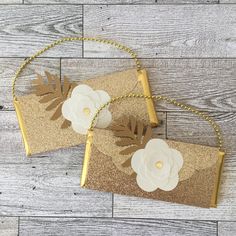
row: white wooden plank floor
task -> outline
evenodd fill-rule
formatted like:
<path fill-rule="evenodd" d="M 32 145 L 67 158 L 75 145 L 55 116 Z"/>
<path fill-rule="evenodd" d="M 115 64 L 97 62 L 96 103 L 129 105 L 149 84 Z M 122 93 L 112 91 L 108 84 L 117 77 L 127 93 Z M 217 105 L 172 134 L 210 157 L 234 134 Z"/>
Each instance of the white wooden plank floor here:
<path fill-rule="evenodd" d="M 236 75 L 236 0 L 74 0 L 0 0 L 0 236 L 64 235 L 207 235 L 232 236 L 236 235 Z M 149 71 L 151 85 L 154 93 L 166 95 L 198 107 L 202 110 L 207 111 L 218 121 L 222 128 L 227 152 L 223 174 L 219 205 L 217 209 L 203 209 L 113 194 L 80 189 L 79 182 L 82 165 L 84 146 L 76 147 L 38 155 L 33 158 L 26 158 L 12 102 L 11 91 L 11 79 L 17 67 L 25 58 L 53 40 L 67 36 L 83 36 L 100 36 L 116 40 L 133 48 L 139 54 L 144 65 Z M 74 42 L 57 47 L 45 54 L 26 69 L 17 86 L 17 94 L 23 94 L 27 91 L 30 79 L 34 77 L 36 71 L 41 73 L 45 70 L 67 76 L 74 80 L 80 80 L 102 74 L 125 69 L 133 66 L 133 62 L 127 56 L 107 46 L 89 43 Z M 199 120 L 192 115 L 168 105 L 161 103 L 156 106 L 163 124 L 158 133 L 167 138 L 197 143 L 214 145 L 214 134 L 204 121 Z"/>

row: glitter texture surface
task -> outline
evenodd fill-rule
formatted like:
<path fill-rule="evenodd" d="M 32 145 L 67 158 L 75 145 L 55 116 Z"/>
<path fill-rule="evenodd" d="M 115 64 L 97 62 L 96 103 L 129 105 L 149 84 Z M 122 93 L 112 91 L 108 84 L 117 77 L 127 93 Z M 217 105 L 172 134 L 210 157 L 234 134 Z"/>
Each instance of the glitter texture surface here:
<path fill-rule="evenodd" d="M 150 193 L 144 191 L 139 188 L 133 175 L 129 176 L 118 169 L 113 163 L 111 157 L 105 155 L 101 152 L 93 144 L 89 163 L 86 181 L 84 187 L 97 190 L 121 194 L 154 199 L 159 200 L 184 204 L 197 206 L 207 208 L 215 206 L 215 197 L 217 194 L 216 188 L 218 183 L 217 174 L 220 168 L 220 162 L 217 162 L 220 152 L 213 150 L 217 148 L 214 148 L 196 145 L 193 150 L 191 144 L 186 144 L 186 151 L 185 155 L 196 155 L 199 153 L 203 154 L 203 160 L 205 155 L 210 154 L 212 159 L 214 159 L 214 163 L 212 162 L 204 168 L 196 171 L 187 179 L 180 182 L 174 190 L 165 192 L 159 189 Z M 195 169 L 202 165 L 196 161 L 192 164 L 196 165 Z M 173 142 L 173 146 L 177 147 L 180 144 L 177 142 Z"/>
<path fill-rule="evenodd" d="M 218 148 L 193 144 L 186 143 L 182 142 L 178 142 L 170 140 L 165 140 L 171 148 L 173 148 L 181 152 L 184 160 L 184 164 L 179 174 L 180 180 L 181 181 L 185 180 L 189 178 L 193 175 L 195 171 L 208 168 L 212 166 L 217 163 L 218 157 L 217 159 L 218 153 Z M 128 175 L 130 175 L 134 173 L 131 167 L 124 167 L 121 165 L 133 155 L 125 155 L 119 154 L 120 151 L 124 149 L 124 147 L 117 146 L 115 142 L 119 140 L 119 138 L 115 137 L 112 131 L 108 130 L 94 130 L 94 137 L 93 144 L 98 150 L 105 155 L 110 157 L 113 162 L 118 169 Z"/>
<path fill-rule="evenodd" d="M 33 94 L 23 96 L 18 98 L 20 110 L 24 122 L 26 134 L 26 139 L 32 155 L 34 154 L 67 147 L 78 145 L 85 142 L 86 136 L 75 133 L 72 128 L 62 129 L 60 127 L 63 121 L 62 117 L 55 121 L 49 120 L 55 110 L 49 111 L 45 111 L 47 104 L 38 103 L 40 98 Z M 134 69 L 130 69 L 122 72 L 118 72 L 96 78 L 83 81 L 83 83 L 88 85 L 95 89 L 101 89 L 107 91 L 111 97 L 118 96 L 131 92 L 141 93 L 143 89 L 141 84 L 137 78 L 137 71 Z M 113 114 L 113 120 L 124 114 L 130 115 L 131 114 L 136 115 L 148 120 L 147 108 L 145 100 L 140 100 L 139 102 L 132 100 L 125 100 L 118 103 L 110 105 L 110 109 Z"/>

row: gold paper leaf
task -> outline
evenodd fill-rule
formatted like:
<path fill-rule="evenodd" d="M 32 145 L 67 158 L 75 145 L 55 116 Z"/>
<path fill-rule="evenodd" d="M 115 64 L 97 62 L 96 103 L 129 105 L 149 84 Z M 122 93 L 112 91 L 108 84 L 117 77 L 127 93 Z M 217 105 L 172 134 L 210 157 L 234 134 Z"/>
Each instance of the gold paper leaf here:
<path fill-rule="evenodd" d="M 45 74 L 47 78 L 49 83 L 52 83 L 55 78 L 54 75 L 53 75 L 47 71 L 45 71 Z"/>
<path fill-rule="evenodd" d="M 68 128 L 71 124 L 72 123 L 68 120 L 64 120 L 64 121 L 61 126 L 62 129 Z"/>
<path fill-rule="evenodd" d="M 31 84 L 39 85 L 43 85 L 44 83 L 42 76 L 40 74 L 36 74 L 37 78 L 31 82 L 33 83 Z"/>
<path fill-rule="evenodd" d="M 128 158 L 122 165 L 123 167 L 127 167 L 131 166 L 131 158 Z"/>
<path fill-rule="evenodd" d="M 125 129 L 125 127 L 124 126 L 116 125 L 112 125 L 112 130 L 115 131 L 124 131 Z"/>
<path fill-rule="evenodd" d="M 124 146 L 136 144 L 136 140 L 134 140 L 130 138 L 124 138 L 120 140 L 115 143 L 119 146 Z"/>
<path fill-rule="evenodd" d="M 138 141 L 141 141 L 144 130 L 144 126 L 142 122 L 138 121 L 137 124 L 137 137 Z"/>
<path fill-rule="evenodd" d="M 49 111 L 55 108 L 63 102 L 62 98 L 58 97 L 60 98 L 56 98 L 56 99 L 52 101 L 50 105 L 46 107 L 46 110 Z"/>
<path fill-rule="evenodd" d="M 152 128 L 149 126 L 148 125 L 144 136 L 142 142 L 142 143 L 144 147 L 147 143 L 152 137 Z"/>
<path fill-rule="evenodd" d="M 140 149 L 140 146 L 134 145 L 136 146 L 130 146 L 127 148 L 121 151 L 120 154 L 124 155 L 128 155 L 135 152 L 136 151 Z"/>
<path fill-rule="evenodd" d="M 56 98 L 56 94 L 51 93 L 49 94 L 48 94 L 42 97 L 39 101 L 41 103 L 47 103 Z"/>
<path fill-rule="evenodd" d="M 52 114 L 51 120 L 56 120 L 57 119 L 62 115 L 61 110 L 63 104 L 61 103 L 57 108 L 53 115 Z"/>
<path fill-rule="evenodd" d="M 62 116 L 61 110 L 63 102 L 66 100 L 69 93 L 70 89 L 72 89 L 77 85 L 74 83 L 70 83 L 68 78 L 64 76 L 64 82 L 62 86 L 60 78 L 56 75 L 54 75 L 46 71 L 45 70 L 45 74 L 47 78 L 47 83 L 44 82 L 42 76 L 39 74 L 37 74 L 37 78 L 34 80 L 32 82 L 34 88 L 33 93 L 34 93 L 38 96 L 43 97 L 38 101 L 41 103 L 48 103 L 50 104 L 46 107 L 46 111 L 50 111 L 54 109 L 55 109 L 55 111 L 52 116 L 50 120 L 55 120 Z M 61 128 L 68 128 L 71 124 L 71 122 L 65 120 L 61 126 Z"/>
<path fill-rule="evenodd" d="M 35 90 L 34 89 L 34 93 L 38 96 L 42 96 L 53 92 L 53 88 L 52 84 L 48 83 L 45 84 L 41 75 L 40 74 L 36 74 L 37 76 L 38 77 L 34 80 L 32 82 L 33 85 Z"/>
<path fill-rule="evenodd" d="M 134 178 L 138 175 L 134 172 L 134 173 L 131 174 L 131 177 Z"/>
<path fill-rule="evenodd" d="M 114 135 L 117 137 L 127 137 L 134 138 L 134 134 L 128 129 L 127 130 L 119 131 L 114 131 Z"/>
<path fill-rule="evenodd" d="M 131 132 L 134 133 L 136 128 L 136 123 L 137 123 L 135 118 L 132 116 L 130 116 L 130 120 Z"/>
<path fill-rule="evenodd" d="M 128 146 L 124 150 L 120 151 L 120 154 L 124 155 L 128 155 L 140 149 L 144 148 L 146 144 L 152 137 L 152 130 L 150 126 L 145 126 L 143 122 L 139 120 L 132 116 L 130 116 L 130 117 L 127 121 L 127 118 L 122 118 L 117 121 L 111 128 L 115 136 L 120 138 L 120 140 L 116 142 L 116 145 L 123 147 Z M 126 120 L 126 122 L 122 121 Z"/>
<path fill-rule="evenodd" d="M 65 98 L 66 99 L 70 89 L 70 83 L 68 78 L 66 77 L 64 77 L 63 90 L 63 98 Z"/>

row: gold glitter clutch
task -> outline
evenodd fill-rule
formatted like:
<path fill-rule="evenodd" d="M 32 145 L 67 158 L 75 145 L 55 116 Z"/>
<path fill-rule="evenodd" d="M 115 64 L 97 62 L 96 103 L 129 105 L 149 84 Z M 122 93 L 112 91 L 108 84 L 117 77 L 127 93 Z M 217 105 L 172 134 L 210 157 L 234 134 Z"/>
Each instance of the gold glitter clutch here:
<path fill-rule="evenodd" d="M 23 69 L 37 57 L 49 49 L 64 42 L 77 40 L 84 41 L 93 41 L 108 44 L 126 52 L 134 59 L 136 65 L 136 69 L 131 69 L 102 76 L 84 81 L 81 88 L 85 88 L 97 94 L 107 94 L 112 97 L 132 92 L 139 92 L 147 95 L 151 95 L 146 69 L 142 69 L 139 61 L 135 53 L 130 49 L 114 41 L 94 38 L 79 38 L 64 38 L 56 41 L 26 60 L 20 67 L 16 73 L 13 83 L 13 90 L 14 104 L 24 142 L 27 156 L 29 155 L 77 145 L 86 142 L 86 135 L 74 132 L 73 125 L 70 120 L 66 119 L 62 116 L 62 110 L 63 104 L 72 94 L 75 87 L 82 84 L 76 84 L 65 77 L 61 79 L 57 76 L 45 71 L 45 76 L 37 74 L 36 78 L 33 82 L 33 89 L 30 94 L 16 97 L 15 92 L 15 85 L 16 81 Z M 136 115 L 143 118 L 153 126 L 156 126 L 158 122 L 153 101 L 147 99 L 140 104 L 137 104 L 133 102 L 121 101 L 121 108 L 120 112 L 115 112 L 113 118 L 118 118 L 123 113 Z M 117 110 L 117 103 L 110 107 L 111 112 Z M 86 107 L 83 112 L 90 116 L 90 110 Z"/>
<path fill-rule="evenodd" d="M 81 187 L 92 189 L 134 196 L 203 207 L 208 208 L 217 206 L 217 198 L 224 155 L 222 147 L 222 138 L 219 127 L 212 118 L 205 113 L 198 111 L 197 109 L 163 96 L 147 96 L 143 94 L 131 94 L 113 98 L 98 110 L 88 131 L 81 182 Z M 133 98 L 143 98 L 153 100 L 163 100 L 195 114 L 207 121 L 213 128 L 216 134 L 218 143 L 218 147 L 212 147 L 169 140 L 160 139 L 152 134 L 152 128 L 144 121 L 138 117 L 134 116 L 124 116 L 113 122 L 111 126 L 106 130 L 94 128 L 94 122 L 101 111 L 111 103 L 117 103 L 122 100 L 137 100 Z"/>

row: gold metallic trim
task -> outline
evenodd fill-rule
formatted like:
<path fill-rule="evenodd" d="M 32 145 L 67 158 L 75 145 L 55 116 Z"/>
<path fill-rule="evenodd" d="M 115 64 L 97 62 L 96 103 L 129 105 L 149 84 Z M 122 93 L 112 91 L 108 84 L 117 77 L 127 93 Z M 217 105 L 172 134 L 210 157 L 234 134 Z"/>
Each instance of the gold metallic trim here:
<path fill-rule="evenodd" d="M 221 151 L 219 151 L 219 155 L 217 164 L 218 164 L 217 174 L 216 178 L 217 178 L 214 190 L 212 194 L 211 203 L 211 205 L 209 206 L 216 208 L 217 206 L 218 195 L 219 193 L 220 183 L 223 166 L 224 161 L 224 157 L 225 153 Z"/>
<path fill-rule="evenodd" d="M 144 95 L 151 96 L 152 96 L 148 79 L 147 71 L 145 69 L 141 69 L 143 70 L 138 71 L 138 79 L 141 83 L 143 88 Z M 153 99 L 146 99 L 147 108 L 150 122 L 152 127 L 156 127 L 157 126 L 159 122 L 158 121 L 157 115 L 156 113 L 154 104 Z"/>
<path fill-rule="evenodd" d="M 87 177 L 89 162 L 91 156 L 91 152 L 93 140 L 93 131 L 91 130 L 89 130 L 87 136 L 85 152 L 84 156 L 82 172 L 81 176 L 81 180 L 80 184 L 82 188 L 85 185 Z"/>
<path fill-rule="evenodd" d="M 28 143 L 27 140 L 26 130 L 23 119 L 20 109 L 20 104 L 18 100 L 16 99 L 14 99 L 13 102 L 19 125 L 22 135 L 25 148 L 26 154 L 28 156 L 32 155 L 31 154 L 31 151 Z"/>

